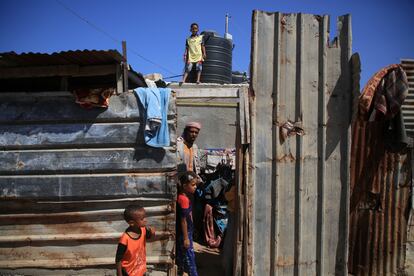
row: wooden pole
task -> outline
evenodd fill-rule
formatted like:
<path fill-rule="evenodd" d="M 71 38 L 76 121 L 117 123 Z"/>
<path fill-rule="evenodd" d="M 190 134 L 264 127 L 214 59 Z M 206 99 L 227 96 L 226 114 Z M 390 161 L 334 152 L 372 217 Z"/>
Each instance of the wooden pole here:
<path fill-rule="evenodd" d="M 123 91 L 126 92 L 128 91 L 128 71 L 127 54 L 126 45 L 126 41 L 122 41 L 123 60 Z"/>

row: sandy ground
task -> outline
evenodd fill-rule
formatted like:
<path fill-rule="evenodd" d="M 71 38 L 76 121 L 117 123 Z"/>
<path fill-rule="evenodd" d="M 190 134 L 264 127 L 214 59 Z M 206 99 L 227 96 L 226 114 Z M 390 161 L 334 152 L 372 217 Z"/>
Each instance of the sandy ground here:
<path fill-rule="evenodd" d="M 219 276 L 224 275 L 221 262 L 220 249 L 216 248 L 210 248 L 201 244 L 194 242 L 194 250 L 196 255 L 196 259 L 198 274 L 200 276 L 212 276 L 210 275 Z"/>

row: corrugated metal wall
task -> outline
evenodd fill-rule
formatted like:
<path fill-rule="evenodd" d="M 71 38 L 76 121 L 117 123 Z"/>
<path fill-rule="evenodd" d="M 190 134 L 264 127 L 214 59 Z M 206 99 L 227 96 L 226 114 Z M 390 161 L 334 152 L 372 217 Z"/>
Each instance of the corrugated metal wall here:
<path fill-rule="evenodd" d="M 249 273 L 256 275 L 346 275 L 348 224 L 350 129 L 352 110 L 351 44 L 351 16 L 341 16 L 337 24 L 339 37 L 329 44 L 329 17 L 305 14 L 288 14 L 253 11 L 252 54 L 252 87 L 253 91 L 251 169 L 253 202 L 249 234 Z M 287 120 L 304 130 L 303 136 L 293 135 L 283 141 L 280 131 Z"/>
<path fill-rule="evenodd" d="M 407 241 L 405 245 L 406 249 L 405 262 L 404 267 L 408 275 L 410 275 L 414 274 L 414 215 L 414 198 L 412 193 L 413 189 L 414 181 L 414 151 L 412 148 L 411 150 L 411 181 L 410 183 L 411 193 L 409 194 L 410 198 L 410 212 L 408 221 L 407 226 Z"/>
<path fill-rule="evenodd" d="M 143 110 L 133 92 L 110 97 L 110 104 L 107 109 L 97 108 L 86 110 L 77 105 L 73 96 L 67 92 L 19 93 L 0 94 L 0 189 L 1 193 L 0 208 L 0 272 L 7 273 L 35 274 L 39 275 L 64 273 L 69 274 L 102 275 L 106 273 L 115 273 L 114 258 L 118 238 L 128 225 L 123 221 L 123 209 L 128 203 L 137 202 L 146 208 L 149 224 L 155 226 L 157 233 L 163 237 L 160 241 L 147 243 L 148 268 L 166 272 L 172 262 L 171 255 L 175 239 L 167 236 L 175 230 L 175 196 L 176 192 L 174 174 L 176 167 L 176 154 L 174 149 L 176 117 L 174 93 L 171 98 L 168 116 L 172 146 L 159 149 L 149 147 L 144 144 L 142 134 Z"/>
<path fill-rule="evenodd" d="M 412 147 L 396 152 L 395 146 L 399 142 L 391 140 L 387 131 L 390 122 L 385 120 L 379 121 L 367 122 L 366 114 L 359 113 L 353 124 L 352 133 L 350 200 L 350 224 L 348 269 L 354 275 L 404 275 L 413 273 L 412 262 L 410 258 L 410 242 L 412 238 L 408 228 L 410 211 L 410 196 L 412 189 Z M 408 96 L 402 107 L 403 116 L 406 127 L 410 131 L 411 111 L 411 96 Z M 409 65 L 403 63 L 404 69 L 410 69 Z"/>
<path fill-rule="evenodd" d="M 402 59 L 401 62 L 403 68 L 406 73 L 409 86 L 408 96 L 403 104 L 402 109 L 406 131 L 408 136 L 414 139 L 414 59 Z M 411 150 L 411 204 L 410 217 L 408 221 L 407 230 L 407 243 L 405 244 L 406 250 L 406 255 L 404 267 L 408 275 L 414 275 L 414 198 L 412 194 L 412 190 L 414 183 L 413 171 L 414 167 L 414 150 L 412 148 Z"/>
<path fill-rule="evenodd" d="M 386 150 L 384 129 L 387 125 L 385 121 L 379 122 L 367 122 L 360 118 L 354 122 L 353 127 L 351 170 L 350 226 L 349 245 L 349 272 L 355 275 L 400 275 L 404 270 L 406 234 L 410 204 L 411 180 L 411 159 L 409 154 L 392 153 Z"/>

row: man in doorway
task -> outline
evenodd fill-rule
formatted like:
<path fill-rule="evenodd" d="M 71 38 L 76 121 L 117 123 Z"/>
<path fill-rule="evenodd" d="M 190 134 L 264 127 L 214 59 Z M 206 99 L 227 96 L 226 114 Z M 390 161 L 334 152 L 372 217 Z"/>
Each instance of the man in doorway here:
<path fill-rule="evenodd" d="M 198 147 L 195 142 L 201 129 L 201 124 L 198 122 L 190 122 L 185 125 L 185 127 L 181 137 L 178 137 L 177 142 L 177 153 L 178 163 L 179 169 L 178 167 L 179 172 L 184 170 L 187 171 L 192 171 L 199 175 L 200 171 L 200 162 L 198 154 Z"/>
<path fill-rule="evenodd" d="M 193 233 L 195 241 L 200 241 L 203 233 L 203 210 L 204 206 L 203 182 L 200 176 L 200 162 L 198 152 L 198 147 L 195 142 L 201 129 L 201 124 L 198 122 L 188 122 L 185 126 L 182 135 L 177 138 L 177 158 L 178 168 L 177 166 L 178 179 L 182 175 L 184 175 L 186 171 L 193 171 L 198 177 L 198 186 L 192 198 L 193 203 L 192 214 L 194 226 Z"/>

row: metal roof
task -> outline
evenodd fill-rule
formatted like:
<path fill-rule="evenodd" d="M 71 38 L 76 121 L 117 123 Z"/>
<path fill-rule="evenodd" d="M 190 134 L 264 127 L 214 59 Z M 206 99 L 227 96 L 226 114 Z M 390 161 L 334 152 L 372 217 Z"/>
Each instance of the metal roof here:
<path fill-rule="evenodd" d="M 20 67 L 37 66 L 60 65 L 93 65 L 114 64 L 122 62 L 122 55 L 116 50 L 78 50 L 72 51 L 55 52 L 50 54 L 46 53 L 35 53 L 31 52 L 18 54 L 14 52 L 8 52 L 0 53 L 0 67 Z"/>

